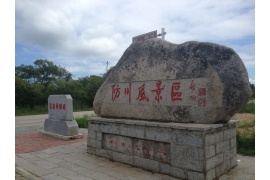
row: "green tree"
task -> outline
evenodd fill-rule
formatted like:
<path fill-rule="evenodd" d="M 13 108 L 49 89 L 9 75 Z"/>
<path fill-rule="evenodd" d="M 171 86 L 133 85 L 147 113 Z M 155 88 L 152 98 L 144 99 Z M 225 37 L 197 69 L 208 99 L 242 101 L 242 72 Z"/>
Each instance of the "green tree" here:
<path fill-rule="evenodd" d="M 34 66 L 30 65 L 23 65 L 15 67 L 15 92 L 16 110 L 24 110 L 25 108 L 30 110 L 34 110 L 38 108 L 46 107 L 48 96 L 54 94 L 70 94 L 73 99 L 73 107 L 78 110 L 88 108 L 93 106 L 93 102 L 97 91 L 113 69 L 113 66 L 106 72 L 100 76 L 93 75 L 84 77 L 78 78 L 78 80 L 73 80 L 71 74 L 66 69 L 56 65 L 52 62 L 47 60 L 43 60 L 39 59 L 39 60 L 34 61 Z"/>
<path fill-rule="evenodd" d="M 26 105 L 29 106 L 33 106 L 34 104 L 33 99 L 33 93 L 34 95 L 33 89 L 28 81 L 24 80 L 23 80 L 17 76 L 15 76 L 15 106 L 20 106 L 22 107 Z"/>
<path fill-rule="evenodd" d="M 31 65 L 25 65 L 23 64 L 20 66 L 15 67 L 15 75 L 23 80 L 25 80 L 29 82 L 30 83 L 34 83 L 36 82 L 39 75 L 39 72 Z"/>
<path fill-rule="evenodd" d="M 87 105 L 92 107 L 95 95 L 99 88 L 101 86 L 105 79 L 104 78 L 100 76 L 92 75 L 93 76 L 88 76 L 81 78 L 78 79 L 78 80 L 82 85 L 83 89 L 86 94 L 85 98 L 84 98 L 83 102 L 87 103 Z"/>
<path fill-rule="evenodd" d="M 255 99 L 255 85 L 250 83 L 250 87 L 251 87 L 253 93 L 251 98 L 254 99 Z"/>
<path fill-rule="evenodd" d="M 34 66 L 30 65 L 25 65 L 23 64 L 20 66 L 15 67 L 15 75 L 16 75 L 23 80 L 27 80 L 30 83 L 39 83 L 43 84 L 47 86 L 48 84 L 57 80 L 64 79 L 62 80 L 68 81 L 72 80 L 72 74 L 69 72 L 64 68 L 56 65 L 51 61 L 39 59 L 34 61 Z"/>

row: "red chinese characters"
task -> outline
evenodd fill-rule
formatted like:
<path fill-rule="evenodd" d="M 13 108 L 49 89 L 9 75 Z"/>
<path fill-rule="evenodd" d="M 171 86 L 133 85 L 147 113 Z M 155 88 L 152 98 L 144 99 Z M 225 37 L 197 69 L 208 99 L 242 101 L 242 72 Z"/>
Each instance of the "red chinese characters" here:
<path fill-rule="evenodd" d="M 154 154 L 155 148 L 152 146 L 151 145 L 148 155 L 148 157 L 152 157 Z"/>
<path fill-rule="evenodd" d="M 196 101 L 196 96 L 192 95 L 191 97 L 190 95 L 190 99 L 194 101 L 195 99 Z"/>
<path fill-rule="evenodd" d="M 194 91 L 196 87 L 196 83 L 195 85 L 194 80 L 192 80 L 189 88 L 190 89 L 193 91 Z"/>
<path fill-rule="evenodd" d="M 134 150 L 140 150 L 140 149 L 139 145 L 134 144 L 136 145 L 134 145 Z"/>
<path fill-rule="evenodd" d="M 127 148 L 124 152 L 129 153 L 127 154 L 132 154 L 132 149 L 131 151 L 132 148 L 130 144 L 129 144 Z"/>
<path fill-rule="evenodd" d="M 193 79 L 190 84 L 189 88 L 191 91 L 195 91 L 196 89 L 196 85 Z M 194 101 L 195 101 L 197 97 L 194 95 L 188 97 L 190 98 L 190 99 Z"/>
<path fill-rule="evenodd" d="M 115 84 L 111 86 L 112 88 L 112 101 L 113 101 L 117 98 L 119 98 L 120 94 L 120 89 L 118 84 Z"/>
<path fill-rule="evenodd" d="M 129 104 L 131 101 L 131 83 L 129 83 L 129 87 L 125 88 L 124 91 L 124 95 L 128 95 L 129 97 Z"/>
<path fill-rule="evenodd" d="M 165 89 L 160 87 L 162 83 L 161 81 L 158 81 L 156 84 L 157 89 L 153 90 L 150 91 L 157 93 L 156 94 L 155 100 L 159 103 L 162 99 L 162 96 L 160 95 L 162 90 L 163 90 Z"/>
<path fill-rule="evenodd" d="M 198 102 L 198 106 L 203 107 L 207 106 L 206 105 L 206 99 L 204 98 L 199 98 Z"/>
<path fill-rule="evenodd" d="M 50 109 L 59 110 L 66 110 L 66 104 L 58 103 L 50 103 Z"/>
<path fill-rule="evenodd" d="M 136 99 L 139 101 L 144 101 L 149 102 L 149 100 L 147 96 L 146 98 L 145 89 L 145 82 L 143 85 L 138 88 L 139 92 L 138 97 Z"/>
<path fill-rule="evenodd" d="M 203 107 L 207 106 L 206 105 L 206 97 L 205 99 L 206 93 L 206 88 L 199 88 L 199 90 L 198 94 L 200 97 L 198 100 L 198 106 Z"/>
<path fill-rule="evenodd" d="M 143 145 L 142 150 L 146 150 L 145 151 L 148 149 L 146 148 L 148 147 L 144 146 Z"/>
<path fill-rule="evenodd" d="M 206 96 L 206 88 L 199 88 L 199 96 Z"/>
<path fill-rule="evenodd" d="M 182 101 L 182 97 L 180 96 L 182 96 L 182 92 L 178 91 L 180 90 L 180 82 L 176 82 L 172 84 L 171 93 L 171 101 L 173 102 L 178 101 Z"/>
<path fill-rule="evenodd" d="M 137 82 L 121 84 L 119 83 L 112 84 L 110 85 L 112 89 L 111 93 L 109 96 L 113 102 L 118 103 L 128 102 L 130 105 L 132 101 L 143 101 L 147 103 L 149 102 L 153 103 L 155 101 L 158 103 L 162 103 L 166 104 L 171 102 L 175 102 L 190 103 L 194 105 L 197 105 L 201 107 L 205 107 L 207 103 L 206 96 L 207 98 L 207 89 L 201 85 L 203 84 L 199 80 L 191 79 L 192 80 L 175 81 L 166 81 L 164 82 L 160 80 L 155 82 L 155 87 L 148 87 L 153 84 L 149 82 L 142 83 Z M 66 109 L 60 104 L 51 105 L 50 108 L 55 109 Z"/>

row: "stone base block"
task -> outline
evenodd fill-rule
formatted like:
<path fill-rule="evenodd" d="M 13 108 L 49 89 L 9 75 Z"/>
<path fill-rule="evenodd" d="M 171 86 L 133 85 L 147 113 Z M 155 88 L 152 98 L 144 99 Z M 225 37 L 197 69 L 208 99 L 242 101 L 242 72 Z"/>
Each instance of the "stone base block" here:
<path fill-rule="evenodd" d="M 49 132 L 41 130 L 38 132 L 44 135 L 45 135 L 59 139 L 68 141 L 69 140 L 77 139 L 82 138 L 83 138 L 83 134 L 81 134 L 70 136 L 66 136 L 62 135 Z"/>
<path fill-rule="evenodd" d="M 137 120 L 111 119 L 96 117 L 88 119 L 88 131 L 87 152 L 93 154 L 113 160 L 125 163 L 151 171 L 166 174 L 183 179 L 196 179 L 209 180 L 216 179 L 237 165 L 236 158 L 236 125 L 239 121 L 230 121 L 224 124 L 198 124 L 176 123 L 167 123 Z"/>
<path fill-rule="evenodd" d="M 78 125 L 76 121 L 75 120 L 69 121 L 58 120 L 52 119 L 46 119 L 44 123 L 44 131 L 53 133 L 65 136 L 74 136 L 78 135 Z"/>

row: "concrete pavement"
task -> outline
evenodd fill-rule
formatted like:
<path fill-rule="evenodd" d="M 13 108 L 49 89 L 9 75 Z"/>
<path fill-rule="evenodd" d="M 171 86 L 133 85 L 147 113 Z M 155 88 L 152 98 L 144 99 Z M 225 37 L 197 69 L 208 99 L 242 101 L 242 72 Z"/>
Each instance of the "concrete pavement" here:
<path fill-rule="evenodd" d="M 88 154 L 87 151 L 87 129 L 80 129 L 80 132 L 84 134 L 84 138 L 68 141 L 64 141 L 40 134 L 37 130 L 29 131 L 23 131 L 15 136 L 15 164 L 16 168 L 15 177 L 16 179 L 27 180 L 41 179 L 48 180 L 84 180 L 141 180 L 152 180 L 176 180 L 177 178 L 162 174 L 149 172 L 140 168 L 132 167 L 122 163 L 110 161 L 104 158 Z M 220 177 L 219 180 L 251 180 L 255 179 L 255 158 L 244 156 L 237 154 L 237 166 L 229 172 Z M 22 126 L 19 128 L 30 128 L 28 127 Z M 83 116 L 84 113 L 78 113 Z M 44 123 L 45 118 L 43 120 Z"/>

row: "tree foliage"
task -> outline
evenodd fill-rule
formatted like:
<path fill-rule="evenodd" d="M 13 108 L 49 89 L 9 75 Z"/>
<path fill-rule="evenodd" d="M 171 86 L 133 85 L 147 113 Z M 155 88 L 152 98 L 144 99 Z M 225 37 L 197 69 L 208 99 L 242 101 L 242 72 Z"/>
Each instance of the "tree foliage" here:
<path fill-rule="evenodd" d="M 255 99 L 255 85 L 250 83 L 250 87 L 251 87 L 253 93 L 252 94 L 252 99 Z"/>
<path fill-rule="evenodd" d="M 72 78 L 72 74 L 69 72 L 64 68 L 56 65 L 51 61 L 39 59 L 35 61 L 34 62 L 34 66 L 30 65 L 25 65 L 23 64 L 20 66 L 15 67 L 15 75 L 24 80 L 26 80 L 30 83 L 39 83 L 43 84 L 47 86 L 48 84 L 57 80 L 63 79 L 69 82 Z"/>
<path fill-rule="evenodd" d="M 15 102 L 16 108 L 24 107 L 26 106 L 32 108 L 36 106 L 46 105 L 47 103 L 48 96 L 54 94 L 70 94 L 73 99 L 73 105 L 74 109 L 79 109 L 82 107 L 92 107 L 95 95 L 99 88 L 106 79 L 111 71 L 112 71 L 113 67 L 106 72 L 100 76 L 92 75 L 79 78 L 76 80 L 72 80 L 72 74 L 68 72 L 64 67 L 56 66 L 53 62 L 41 59 L 34 61 L 34 66 L 30 65 L 23 65 L 15 67 Z"/>

